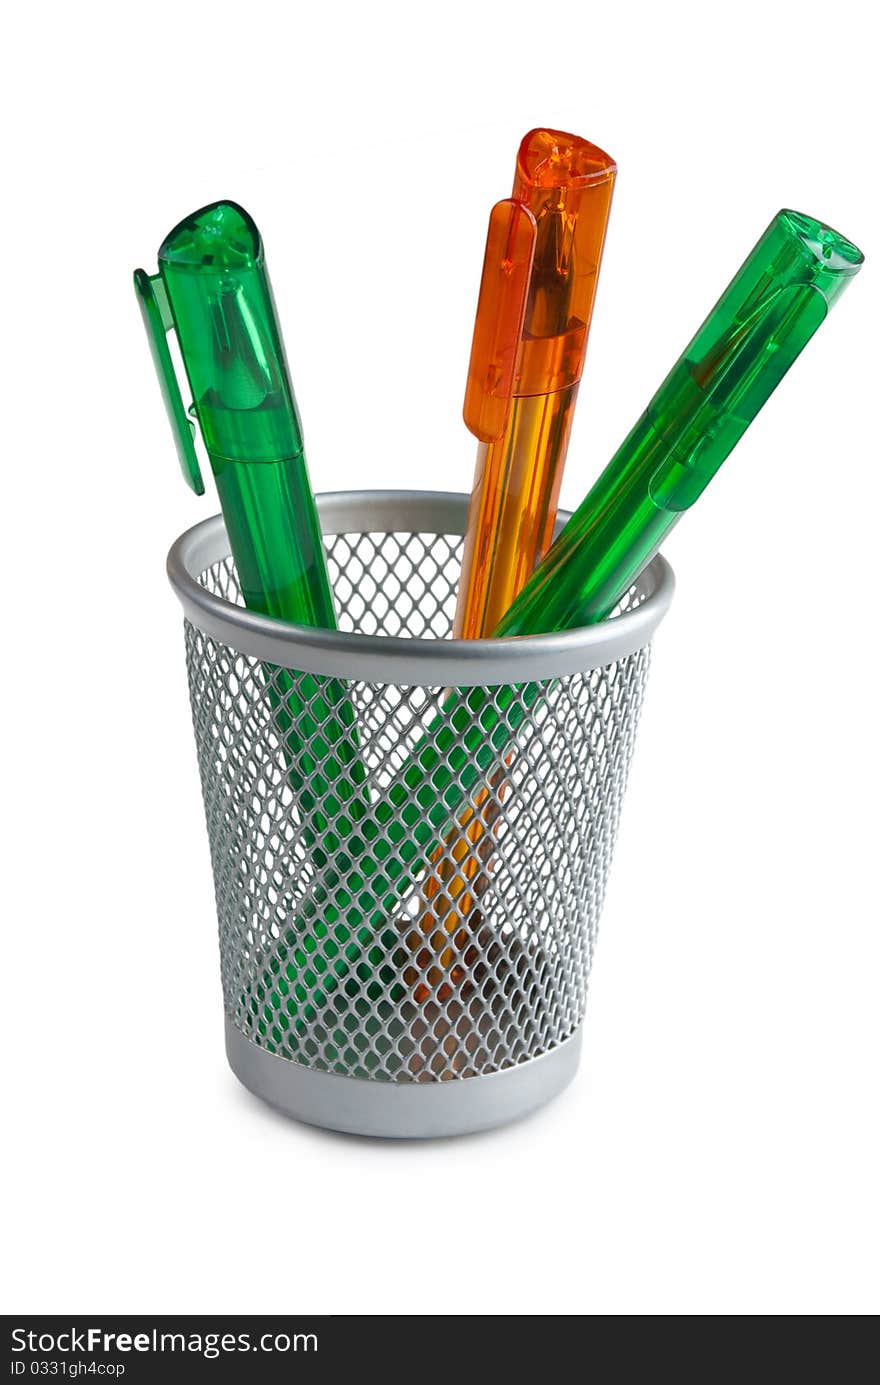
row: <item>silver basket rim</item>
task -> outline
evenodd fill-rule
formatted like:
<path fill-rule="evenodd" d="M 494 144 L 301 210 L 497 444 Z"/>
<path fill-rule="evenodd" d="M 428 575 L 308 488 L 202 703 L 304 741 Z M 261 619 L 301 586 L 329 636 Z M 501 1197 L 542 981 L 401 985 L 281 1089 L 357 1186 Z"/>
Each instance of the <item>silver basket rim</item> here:
<path fill-rule="evenodd" d="M 376 635 L 327 630 L 286 623 L 252 612 L 208 591 L 198 580 L 208 567 L 229 556 L 230 546 L 221 514 L 196 524 L 177 539 L 168 553 L 167 575 L 191 625 L 239 652 L 290 669 L 352 680 L 428 687 L 487 686 L 555 678 L 598 668 L 636 652 L 648 643 L 671 603 L 675 581 L 673 571 L 662 555 L 657 555 L 637 580 L 641 602 L 636 607 L 599 624 L 550 634 L 473 641 Z M 465 531 L 469 498 L 464 493 L 409 490 L 364 490 L 321 493 L 315 497 L 324 535 L 356 533 L 426 533 L 460 535 Z M 559 532 L 569 517 L 569 512 L 559 511 L 555 533 Z"/>

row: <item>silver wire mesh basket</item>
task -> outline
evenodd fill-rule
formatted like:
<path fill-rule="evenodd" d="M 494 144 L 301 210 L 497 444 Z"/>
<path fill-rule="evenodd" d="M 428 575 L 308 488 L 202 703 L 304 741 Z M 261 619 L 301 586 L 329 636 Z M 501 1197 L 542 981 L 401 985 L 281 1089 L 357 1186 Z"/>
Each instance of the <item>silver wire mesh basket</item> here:
<path fill-rule="evenodd" d="M 373 1135 L 428 1136 L 456 1134 L 502 1124 L 541 1105 L 567 1084 L 577 1067 L 588 976 L 647 673 L 652 634 L 671 601 L 674 577 L 662 557 L 654 560 L 606 623 L 550 636 L 468 642 L 451 639 L 467 497 L 445 493 L 374 491 L 325 495 L 318 502 L 339 618 L 338 632 L 285 625 L 244 609 L 221 516 L 203 522 L 180 538 L 169 553 L 168 574 L 184 609 L 188 679 L 216 893 L 228 1059 L 243 1084 L 288 1115 L 325 1127 Z"/>

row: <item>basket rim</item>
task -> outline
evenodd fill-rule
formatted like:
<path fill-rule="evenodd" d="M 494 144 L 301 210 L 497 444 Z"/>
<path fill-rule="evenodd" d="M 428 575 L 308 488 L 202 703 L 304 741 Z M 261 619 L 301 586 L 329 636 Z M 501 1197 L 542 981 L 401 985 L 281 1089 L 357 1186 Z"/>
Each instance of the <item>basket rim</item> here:
<path fill-rule="evenodd" d="M 352 680 L 429 687 L 458 686 L 489 686 L 565 676 L 598 668 L 647 646 L 672 601 L 675 574 L 661 554 L 655 557 L 637 581 L 646 594 L 638 607 L 599 624 L 548 634 L 480 640 L 431 639 L 334 631 L 290 624 L 248 610 L 207 591 L 197 579 L 212 564 L 230 555 L 230 548 L 222 515 L 216 514 L 189 529 L 174 542 L 167 557 L 167 575 L 190 624 L 239 652 L 285 668 Z M 464 493 L 394 489 L 325 492 L 315 496 L 323 534 L 416 532 L 459 535 L 465 531 L 469 498 Z M 559 510 L 554 537 L 569 518 L 569 511 Z"/>

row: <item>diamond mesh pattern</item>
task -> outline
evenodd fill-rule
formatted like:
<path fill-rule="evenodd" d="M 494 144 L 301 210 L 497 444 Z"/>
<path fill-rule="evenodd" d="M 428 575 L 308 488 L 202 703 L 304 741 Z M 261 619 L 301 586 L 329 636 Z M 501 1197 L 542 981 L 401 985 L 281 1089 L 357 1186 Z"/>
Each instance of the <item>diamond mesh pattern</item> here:
<path fill-rule="evenodd" d="M 316 1069 L 384 1081 L 432 1081 L 489 1073 L 538 1056 L 569 1038 L 583 1017 L 589 971 L 649 661 L 649 647 L 600 669 L 537 684 L 485 689 L 478 724 L 506 728 L 485 742 L 477 773 L 465 731 L 453 727 L 444 689 L 322 679 L 265 665 L 209 637 L 186 621 L 188 675 L 217 900 L 224 1002 L 239 1031 L 266 1049 Z M 451 631 L 462 539 L 454 535 L 389 533 L 331 535 L 325 540 L 342 631 L 445 638 Z M 464 839 L 448 830 L 462 812 L 491 798 L 491 824 L 429 891 L 437 843 Z M 402 773 L 425 732 L 439 749 L 438 764 L 420 786 L 408 787 Z M 359 775 L 324 743 L 329 724 L 350 726 L 363 768 Z M 226 558 L 199 579 L 213 593 L 241 605 L 233 564 Z M 294 733 L 303 715 L 321 728 L 319 765 L 304 759 Z M 428 826 L 427 811 L 442 794 L 447 807 Z M 638 602 L 635 588 L 620 609 Z"/>

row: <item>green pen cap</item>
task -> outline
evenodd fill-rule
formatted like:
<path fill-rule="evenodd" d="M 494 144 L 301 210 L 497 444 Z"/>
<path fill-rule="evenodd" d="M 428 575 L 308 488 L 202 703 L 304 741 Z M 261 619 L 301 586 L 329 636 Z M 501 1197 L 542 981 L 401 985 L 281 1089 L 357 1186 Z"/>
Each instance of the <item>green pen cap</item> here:
<path fill-rule="evenodd" d="M 861 251 L 831 228 L 799 213 L 783 209 L 770 224 L 645 411 L 495 631 L 497 635 L 533 634 L 593 623 L 608 615 L 655 553 L 682 513 L 696 501 L 864 261 Z"/>
<path fill-rule="evenodd" d="M 211 457 L 239 463 L 271 462 L 303 453 L 302 431 L 274 309 L 260 233 L 248 213 L 232 202 L 219 202 L 192 215 L 178 225 L 165 239 L 158 253 L 160 272 L 167 292 L 205 445 Z"/>
<path fill-rule="evenodd" d="M 151 277 L 139 269 L 134 276 L 185 478 L 199 494 L 203 488 L 188 415 L 196 420 L 214 474 L 242 592 L 248 608 L 296 623 L 335 628 L 335 614 L 318 521 L 306 465 L 301 425 L 276 316 L 260 233 L 248 213 L 233 202 L 220 200 L 180 221 L 163 242 L 158 253 L 159 273 Z M 169 330 L 176 333 L 193 403 L 184 408 L 166 338 Z"/>

